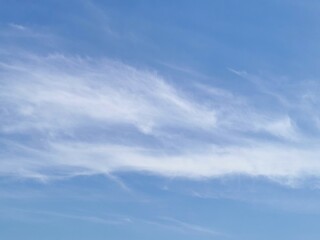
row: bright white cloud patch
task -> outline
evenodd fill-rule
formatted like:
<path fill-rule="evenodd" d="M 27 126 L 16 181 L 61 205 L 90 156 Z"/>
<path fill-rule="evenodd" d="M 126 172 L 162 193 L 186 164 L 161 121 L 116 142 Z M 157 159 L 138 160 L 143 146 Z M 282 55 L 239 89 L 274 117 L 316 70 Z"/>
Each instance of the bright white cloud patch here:
<path fill-rule="evenodd" d="M 238 96 L 228 91 L 211 86 L 195 85 L 192 92 L 170 83 L 154 72 L 137 69 L 108 59 L 96 60 L 68 57 L 61 55 L 53 55 L 45 57 L 31 55 L 22 57 L 9 57 L 1 63 L 0 112 L 1 155 L 0 174 L 45 179 L 52 177 L 107 173 L 119 171 L 143 171 L 166 176 L 176 176 L 193 178 L 222 176 L 228 174 L 242 174 L 254 176 L 280 177 L 287 178 L 320 175 L 319 153 L 316 136 L 307 138 L 307 134 L 299 132 L 294 118 L 286 114 L 277 114 L 252 105 L 250 99 Z M 311 106 L 302 95 L 299 111 L 311 116 L 309 110 Z M 312 112 L 312 117 L 316 118 L 316 114 Z"/>

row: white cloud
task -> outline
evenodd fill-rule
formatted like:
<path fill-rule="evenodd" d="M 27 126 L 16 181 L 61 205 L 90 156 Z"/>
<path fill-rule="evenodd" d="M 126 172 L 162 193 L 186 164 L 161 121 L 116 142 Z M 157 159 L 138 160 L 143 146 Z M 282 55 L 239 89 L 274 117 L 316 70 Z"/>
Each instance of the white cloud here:
<path fill-rule="evenodd" d="M 316 176 L 320 174 L 320 163 L 318 159 L 320 152 L 314 148 L 301 149 L 290 147 L 283 145 L 274 146 L 266 145 L 257 145 L 250 147 L 203 148 L 202 151 L 191 149 L 178 154 L 166 154 L 161 150 L 152 150 L 144 148 L 140 148 L 114 145 L 74 143 L 62 142 L 50 145 L 50 152 L 44 153 L 42 159 L 38 159 L 38 164 L 27 163 L 25 167 L 28 167 L 30 172 L 46 172 L 51 168 L 56 169 L 61 168 L 67 173 L 82 172 L 84 169 L 92 173 L 107 173 L 117 171 L 141 171 L 150 172 L 158 175 L 196 178 L 207 177 L 220 177 L 224 175 L 237 174 L 242 174 L 252 176 L 266 176 L 272 178 L 297 178 L 307 176 Z M 17 166 L 12 164 L 12 172 L 16 171 Z"/>
<path fill-rule="evenodd" d="M 2 116 L 0 128 L 2 139 L 0 174 L 34 178 L 44 180 L 57 176 L 71 176 L 79 174 L 110 173 L 120 171 L 143 171 L 166 176 L 175 176 L 192 178 L 207 177 L 218 177 L 230 174 L 243 174 L 253 176 L 266 176 L 272 178 L 297 178 L 307 176 L 320 175 L 320 164 L 317 160 L 319 155 L 317 141 L 303 135 L 291 116 L 254 107 L 250 103 L 250 98 L 242 97 L 223 89 L 201 85 L 195 86 L 193 94 L 185 90 L 183 84 L 177 87 L 174 83 L 170 83 L 154 72 L 136 69 L 125 64 L 108 59 L 98 60 L 52 55 L 45 57 L 30 55 L 21 57 L 11 56 L 1 63 L 0 112 Z M 91 133 L 98 135 L 94 140 L 85 136 Z M 122 140 L 115 143 L 110 140 L 117 136 Z M 114 130 L 105 133 L 101 126 Z M 125 135 L 126 130 L 131 133 Z"/>
<path fill-rule="evenodd" d="M 9 25 L 10 27 L 15 29 L 18 30 L 23 31 L 27 29 L 25 26 L 18 24 L 14 23 L 10 23 Z"/>
<path fill-rule="evenodd" d="M 179 231 L 187 233 L 195 233 L 208 235 L 213 236 L 222 236 L 226 237 L 227 235 L 223 233 L 213 230 L 210 228 L 194 224 L 191 224 L 174 218 L 166 217 L 160 217 L 158 221 L 156 222 L 148 221 L 148 223 L 154 224 L 178 230 Z"/>
<path fill-rule="evenodd" d="M 89 122 L 93 120 L 99 120 L 114 123 L 132 124 L 144 132 L 149 132 L 154 127 L 159 127 L 167 125 L 194 126 L 206 128 L 215 127 L 215 115 L 214 111 L 190 101 L 179 94 L 176 90 L 155 74 L 140 71 L 120 63 L 109 61 L 95 62 L 85 61 L 81 59 L 68 59 L 63 56 L 56 55 L 43 59 L 36 59 L 30 64 L 7 65 L 4 74 L 9 74 L 3 82 L 1 90 L 1 97 L 6 103 L 5 109 L 14 118 L 23 117 L 24 121 L 12 122 L 3 125 L 2 130 L 7 131 L 19 131 L 32 128 L 51 129 L 68 127 L 76 125 L 83 121 Z M 90 64 L 98 64 L 92 67 Z M 10 105 L 15 107 L 9 109 Z"/>

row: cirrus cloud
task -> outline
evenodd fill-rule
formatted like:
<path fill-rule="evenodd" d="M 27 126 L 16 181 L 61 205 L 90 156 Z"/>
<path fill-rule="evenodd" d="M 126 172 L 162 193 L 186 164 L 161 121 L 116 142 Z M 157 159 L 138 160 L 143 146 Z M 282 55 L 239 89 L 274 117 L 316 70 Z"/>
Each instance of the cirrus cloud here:
<path fill-rule="evenodd" d="M 0 110 L 2 115 L 0 130 L 2 142 L 0 174 L 43 179 L 60 176 L 71 176 L 81 174 L 97 174 L 121 171 L 142 171 L 165 176 L 175 176 L 191 178 L 208 177 L 218 177 L 231 174 L 242 174 L 254 176 L 293 178 L 320 174 L 319 152 L 316 140 L 301 132 L 291 115 L 277 113 L 255 107 L 250 103 L 250 99 L 213 86 L 197 85 L 192 86 L 193 92 L 166 80 L 154 71 L 141 70 L 120 62 L 109 59 L 93 60 L 89 58 L 70 57 L 58 54 L 43 56 L 29 54 L 24 56 L 10 56 L 1 62 Z"/>

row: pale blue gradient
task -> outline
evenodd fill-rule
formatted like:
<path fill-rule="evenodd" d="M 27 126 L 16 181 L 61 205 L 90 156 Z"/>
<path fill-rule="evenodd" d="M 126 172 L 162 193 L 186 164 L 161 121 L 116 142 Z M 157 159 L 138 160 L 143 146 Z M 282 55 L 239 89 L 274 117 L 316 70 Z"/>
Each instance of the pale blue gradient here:
<path fill-rule="evenodd" d="M 0 239 L 42 239 L 111 239 L 115 240 L 132 239 L 226 239 L 245 240 L 266 239 L 315 240 L 319 238 L 320 130 L 319 94 L 320 22 L 320 3 L 310 0 L 232 1 L 95 1 L 91 0 L 69 1 L 0 1 Z"/>

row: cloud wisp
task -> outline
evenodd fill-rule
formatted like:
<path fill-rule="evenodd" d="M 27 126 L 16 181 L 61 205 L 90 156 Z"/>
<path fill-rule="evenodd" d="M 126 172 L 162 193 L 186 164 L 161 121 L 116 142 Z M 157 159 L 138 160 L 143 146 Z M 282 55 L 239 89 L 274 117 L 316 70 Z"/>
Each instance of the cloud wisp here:
<path fill-rule="evenodd" d="M 241 96 L 237 93 L 211 86 L 199 85 L 193 87 L 193 91 L 166 80 L 154 71 L 141 70 L 120 62 L 107 59 L 94 60 L 89 58 L 71 57 L 57 54 L 47 56 L 29 55 L 22 56 L 7 56 L 0 64 L 1 83 L 0 92 L 0 119 L 1 149 L 0 174 L 18 177 L 28 177 L 44 180 L 56 177 L 71 176 L 81 174 L 108 174 L 120 171 L 141 171 L 166 176 L 176 176 L 189 178 L 216 177 L 232 174 L 242 174 L 252 176 L 265 176 L 271 178 L 297 178 L 320 175 L 318 139 L 315 135 L 310 136 L 299 128 L 295 114 L 280 113 L 251 104 L 252 99 Z M 310 110 L 311 103 L 307 103 L 303 93 L 298 113 L 311 115 Z M 312 117 L 316 118 L 316 113 L 312 113 Z"/>

